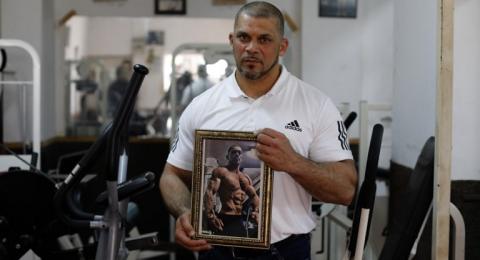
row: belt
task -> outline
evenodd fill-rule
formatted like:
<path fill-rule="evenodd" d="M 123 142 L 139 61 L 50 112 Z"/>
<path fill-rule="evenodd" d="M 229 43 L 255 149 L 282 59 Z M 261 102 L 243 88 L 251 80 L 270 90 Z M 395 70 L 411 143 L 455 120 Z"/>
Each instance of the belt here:
<path fill-rule="evenodd" d="M 240 248 L 231 248 L 234 259 L 245 259 L 252 258 L 265 255 L 278 255 L 284 248 L 288 248 L 290 244 L 302 239 L 310 239 L 310 234 L 308 233 L 306 234 L 295 234 L 291 235 L 285 239 L 282 240 L 275 243 L 271 244 L 270 248 L 265 250 L 260 249 Z"/>

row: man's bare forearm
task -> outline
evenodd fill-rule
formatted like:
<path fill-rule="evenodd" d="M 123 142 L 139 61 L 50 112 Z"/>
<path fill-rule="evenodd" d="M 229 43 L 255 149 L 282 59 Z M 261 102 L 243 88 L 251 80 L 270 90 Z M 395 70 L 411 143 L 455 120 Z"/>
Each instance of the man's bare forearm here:
<path fill-rule="evenodd" d="M 312 161 L 302 157 L 301 160 L 296 161 L 296 167 L 288 173 L 311 194 L 317 199 L 326 202 L 346 205 L 350 204 L 354 197 L 357 180 L 357 176 L 353 161 L 351 160 L 347 160 L 338 162 L 318 163 Z"/>
<path fill-rule="evenodd" d="M 267 128 L 262 130 L 257 136 L 257 156 L 274 170 L 286 172 L 293 178 L 314 197 L 322 201 L 326 202 L 346 205 L 350 204 L 354 196 L 357 180 L 357 176 L 353 160 L 346 160 L 335 162 L 317 163 L 306 158 L 296 152 L 291 145 L 287 137 L 283 133 Z"/>
<path fill-rule="evenodd" d="M 213 218 L 215 214 L 214 207 L 214 196 L 211 190 L 207 190 L 207 191 L 205 194 L 205 201 L 204 199 L 205 207 L 205 213 L 206 213 L 208 218 Z"/>
<path fill-rule="evenodd" d="M 185 182 L 181 177 L 189 172 L 183 170 L 182 175 L 178 175 L 178 168 L 174 168 L 173 166 L 167 164 L 163 173 L 160 180 L 160 190 L 164 201 L 170 213 L 176 218 L 183 214 L 191 209 L 191 193 L 189 188 Z"/>
<path fill-rule="evenodd" d="M 253 209 L 258 212 L 260 204 L 260 200 L 253 185 L 249 185 L 246 189 L 247 194 L 252 200 Z"/>

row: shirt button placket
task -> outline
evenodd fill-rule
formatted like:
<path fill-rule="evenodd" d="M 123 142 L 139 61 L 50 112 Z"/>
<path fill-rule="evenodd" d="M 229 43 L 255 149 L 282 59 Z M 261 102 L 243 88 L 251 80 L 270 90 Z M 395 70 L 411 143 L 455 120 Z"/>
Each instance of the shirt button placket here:
<path fill-rule="evenodd" d="M 256 119 L 258 108 L 260 104 L 260 100 L 255 100 L 251 105 L 250 109 L 249 110 L 248 121 L 249 119 L 248 125 L 249 131 L 255 131 L 256 129 Z"/>

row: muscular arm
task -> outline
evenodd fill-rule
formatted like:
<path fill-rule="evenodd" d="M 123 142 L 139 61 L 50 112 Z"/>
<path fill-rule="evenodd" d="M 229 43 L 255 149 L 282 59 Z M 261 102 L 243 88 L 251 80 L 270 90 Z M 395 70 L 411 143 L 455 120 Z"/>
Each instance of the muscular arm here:
<path fill-rule="evenodd" d="M 191 172 L 176 167 L 168 163 L 167 162 L 160 180 L 160 190 L 165 203 L 170 213 L 176 218 L 175 233 L 176 242 L 190 250 L 197 251 L 211 249 L 211 246 L 204 240 L 196 240 L 192 239 L 195 233 L 190 222 L 190 213 L 191 203 L 190 199 L 191 177 Z"/>
<path fill-rule="evenodd" d="M 214 209 L 215 203 L 215 197 L 218 190 L 220 186 L 220 180 L 218 177 L 218 168 L 212 172 L 212 175 L 208 182 L 208 183 L 204 198 L 205 208 L 205 212 L 207 216 L 208 219 L 211 219 L 215 217 L 215 213 Z"/>
<path fill-rule="evenodd" d="M 190 190 L 191 186 L 191 172 L 176 167 L 168 163 L 167 163 L 165 167 L 162 175 L 160 179 L 160 190 L 165 203 L 170 213 L 176 218 L 177 218 L 184 213 L 190 211 L 191 205 L 191 194 Z"/>
<path fill-rule="evenodd" d="M 350 204 L 354 196 L 357 179 L 356 171 L 352 160 L 346 160 L 337 162 L 317 163 L 310 160 L 296 153 L 291 146 L 286 136 L 279 132 L 269 129 L 264 129 L 258 134 L 257 141 L 258 141 L 257 148 L 259 158 L 275 170 L 287 172 L 291 176 L 311 194 L 317 199 L 326 202 L 346 205 Z"/>
<path fill-rule="evenodd" d="M 250 198 L 252 199 L 252 203 L 254 211 L 258 212 L 259 206 L 260 205 L 259 196 L 258 196 L 254 186 L 253 185 L 252 181 L 247 175 L 243 175 L 241 179 L 242 188 L 249 197 Z"/>
<path fill-rule="evenodd" d="M 319 200 L 326 202 L 348 205 L 352 202 L 354 196 L 356 183 L 356 175 L 353 160 L 346 160 L 337 162 L 317 163 L 300 156 L 299 161 L 294 163 L 288 173 L 310 193 L 314 197 Z"/>

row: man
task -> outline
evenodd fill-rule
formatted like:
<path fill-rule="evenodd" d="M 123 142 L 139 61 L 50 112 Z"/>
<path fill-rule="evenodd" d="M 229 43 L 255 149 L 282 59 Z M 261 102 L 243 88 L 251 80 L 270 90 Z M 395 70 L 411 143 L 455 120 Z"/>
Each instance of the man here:
<path fill-rule="evenodd" d="M 205 214 L 209 228 L 216 234 L 221 235 L 245 237 L 254 237 L 256 234 L 255 229 L 252 235 L 248 226 L 251 219 L 258 226 L 258 221 L 259 205 L 260 201 L 252 182 L 249 176 L 240 171 L 240 166 L 242 158 L 242 148 L 238 145 L 233 145 L 228 148 L 227 155 L 228 164 L 224 167 L 217 167 L 212 171 L 212 175 L 208 182 L 207 188 L 204 196 Z M 246 200 L 250 198 L 252 207 L 248 210 L 246 216 L 242 213 Z M 217 193 L 220 199 L 221 207 L 219 214 L 215 213 L 215 202 Z"/>
<path fill-rule="evenodd" d="M 252 2 L 243 6 L 235 16 L 234 31 L 229 36 L 236 62 L 237 69 L 233 74 L 192 101 L 180 118 L 178 137 L 173 147 L 160 182 L 160 188 L 166 204 L 172 214 L 177 218 L 176 227 L 176 242 L 191 250 L 200 251 L 200 259 L 235 259 L 240 251 L 236 249 L 227 250 L 223 247 L 213 247 L 204 240 L 193 240 L 194 231 L 190 222 L 190 189 L 193 155 L 194 129 L 211 129 L 257 131 L 257 156 L 274 170 L 271 229 L 271 250 L 256 252 L 242 252 L 256 259 L 271 259 L 275 257 L 286 259 L 310 259 L 310 232 L 315 228 L 315 221 L 311 212 L 311 200 L 312 196 L 321 201 L 347 205 L 353 200 L 357 180 L 356 173 L 341 117 L 333 102 L 319 90 L 296 78 L 278 63 L 278 59 L 287 51 L 288 41 L 283 35 L 283 14 L 274 5 L 264 2 Z"/>
<path fill-rule="evenodd" d="M 113 117 L 115 112 L 120 104 L 127 90 L 129 82 L 129 78 L 132 65 L 130 61 L 125 60 L 116 68 L 115 75 L 116 73 L 116 78 L 110 85 L 108 89 L 107 98 L 108 105 L 107 109 L 107 113 L 109 117 Z"/>
<path fill-rule="evenodd" d="M 198 79 L 197 79 L 187 86 L 184 90 L 182 94 L 181 103 L 180 103 L 182 107 L 186 107 L 193 99 L 195 97 L 202 93 L 213 85 L 213 82 L 208 78 L 208 74 L 206 69 L 206 65 L 199 65 L 197 69 L 197 71 Z"/>

